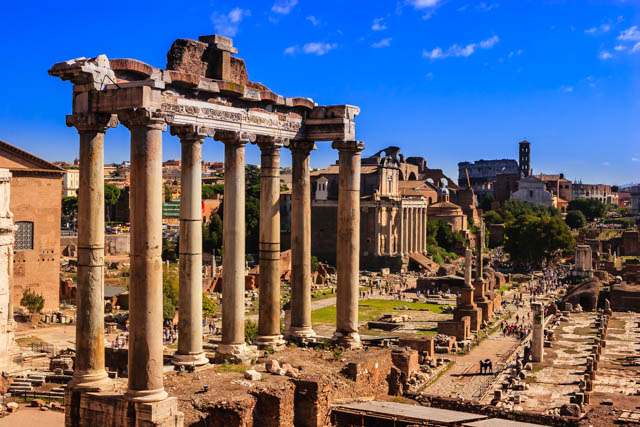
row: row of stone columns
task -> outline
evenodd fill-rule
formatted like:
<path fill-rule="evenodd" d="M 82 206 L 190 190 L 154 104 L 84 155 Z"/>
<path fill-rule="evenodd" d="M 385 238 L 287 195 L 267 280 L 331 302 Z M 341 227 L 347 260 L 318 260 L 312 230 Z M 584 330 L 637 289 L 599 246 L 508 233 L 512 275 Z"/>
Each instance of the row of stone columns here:
<path fill-rule="evenodd" d="M 163 400 L 167 395 L 163 386 L 162 298 L 162 133 L 166 128 L 165 119 L 145 109 L 119 112 L 119 120 L 131 131 L 131 258 L 129 352 L 127 397 L 132 400 L 149 402 Z M 76 368 L 71 384 L 72 389 L 103 390 L 109 384 L 104 363 L 104 189 L 103 172 L 104 158 L 104 135 L 108 127 L 116 127 L 117 121 L 110 114 L 93 114 L 68 115 L 67 124 L 76 127 L 80 135 L 80 164 L 78 262 L 78 310 L 76 328 Z M 207 362 L 202 346 L 202 279 L 201 148 L 205 137 L 214 135 L 214 130 L 194 125 L 174 125 L 170 132 L 180 138 L 182 149 L 182 182 L 180 244 L 180 315 L 178 349 L 172 361 L 176 364 L 200 365 Z M 241 358 L 246 351 L 244 338 L 245 224 L 245 172 L 244 151 L 247 142 L 256 142 L 256 137 L 239 132 L 217 131 L 214 138 L 225 143 L 225 207 L 223 231 L 222 339 L 216 358 Z M 333 146 L 339 151 L 340 177 L 338 220 L 338 290 L 336 340 L 344 344 L 358 345 L 359 220 L 360 152 L 365 145 L 354 141 L 336 141 Z M 280 344 L 280 291 L 279 152 L 284 141 L 269 137 L 258 137 L 257 142 L 261 150 L 260 299 L 258 344 L 264 346 Z M 293 180 L 292 209 L 292 263 L 291 326 L 287 332 L 288 337 L 305 339 L 315 335 L 311 326 L 311 247 L 309 155 L 315 144 L 310 141 L 291 141 Z"/>
<path fill-rule="evenodd" d="M 401 235 L 400 238 L 400 253 L 403 255 L 414 253 L 425 253 L 427 248 L 426 234 L 427 230 L 427 209 L 420 207 L 401 207 L 400 222 Z"/>

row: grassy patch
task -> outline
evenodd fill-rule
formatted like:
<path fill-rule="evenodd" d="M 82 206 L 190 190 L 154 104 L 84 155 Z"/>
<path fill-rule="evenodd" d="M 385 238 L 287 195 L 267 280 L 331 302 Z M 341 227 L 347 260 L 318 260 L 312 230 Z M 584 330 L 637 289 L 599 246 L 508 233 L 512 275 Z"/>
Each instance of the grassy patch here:
<path fill-rule="evenodd" d="M 422 335 L 430 336 L 431 335 L 437 335 L 438 331 L 436 326 L 435 328 L 428 329 L 424 328 L 420 328 L 416 330 L 416 333 Z"/>
<path fill-rule="evenodd" d="M 325 299 L 330 298 L 336 296 L 335 293 L 333 293 L 331 289 L 322 289 L 324 290 L 317 291 L 312 294 L 312 299 L 313 301 Z"/>
<path fill-rule="evenodd" d="M 525 383 L 528 384 L 534 383 L 537 382 L 537 377 L 532 375 L 533 376 L 527 376 L 525 379 Z"/>
<path fill-rule="evenodd" d="M 532 365 L 532 369 L 530 372 L 533 374 L 542 371 L 545 367 L 545 366 L 539 363 L 533 363 Z"/>
<path fill-rule="evenodd" d="M 218 373 L 222 373 L 235 372 L 244 373 L 248 368 L 249 367 L 244 364 L 240 363 L 241 364 L 236 364 L 222 363 L 224 364 L 217 365 L 216 368 L 216 372 Z"/>
<path fill-rule="evenodd" d="M 407 398 L 401 396 L 397 396 L 393 398 L 392 401 L 396 403 L 407 404 L 414 404 L 414 401 L 411 400 Z"/>
<path fill-rule="evenodd" d="M 508 290 L 512 287 L 509 285 L 504 285 L 499 288 L 499 291 L 503 291 L 503 292 Z"/>
<path fill-rule="evenodd" d="M 373 300 L 360 301 L 359 305 L 359 321 L 368 321 L 377 319 L 383 314 L 392 312 L 403 313 L 412 310 L 428 310 L 435 313 L 442 313 L 442 306 L 437 304 L 407 302 L 390 300 Z M 334 305 L 316 310 L 312 311 L 312 323 L 324 323 L 335 324 L 336 320 L 336 306 Z M 400 307 L 407 306 L 409 310 L 394 310 L 394 307 Z"/>

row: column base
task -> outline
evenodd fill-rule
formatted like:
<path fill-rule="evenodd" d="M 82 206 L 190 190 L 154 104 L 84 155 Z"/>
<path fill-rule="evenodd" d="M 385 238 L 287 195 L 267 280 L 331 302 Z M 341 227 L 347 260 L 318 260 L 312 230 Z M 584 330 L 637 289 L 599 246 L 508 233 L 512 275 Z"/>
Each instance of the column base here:
<path fill-rule="evenodd" d="M 113 387 L 113 383 L 104 369 L 100 370 L 90 371 L 75 371 L 71 380 L 68 384 L 68 387 L 76 390 L 89 391 L 103 391 Z"/>
<path fill-rule="evenodd" d="M 355 349 L 362 348 L 362 345 L 359 333 L 355 332 L 346 333 L 338 331 L 334 331 L 333 339 L 336 345 L 350 349 Z"/>
<path fill-rule="evenodd" d="M 240 363 L 248 361 L 256 357 L 255 346 L 248 346 L 244 344 L 221 344 L 219 345 L 215 354 L 215 362 L 218 363 L 230 362 L 235 363 Z"/>
<path fill-rule="evenodd" d="M 271 347 L 275 349 L 284 346 L 286 343 L 282 335 L 267 335 L 263 336 L 256 336 L 256 343 L 259 349 L 265 349 Z"/>
<path fill-rule="evenodd" d="M 183 354 L 175 353 L 172 358 L 171 363 L 177 366 L 200 366 L 209 363 L 209 360 L 203 352 L 194 354 Z"/>
<path fill-rule="evenodd" d="M 316 334 L 311 326 L 300 327 L 296 327 L 290 326 L 288 330 L 285 333 L 285 339 L 292 341 L 299 342 L 305 344 L 311 342 L 315 342 L 316 340 L 315 338 Z"/>
<path fill-rule="evenodd" d="M 150 403 L 162 401 L 168 397 L 168 393 L 162 388 L 152 390 L 132 390 L 128 389 L 124 396 L 128 400 L 134 402 Z"/>

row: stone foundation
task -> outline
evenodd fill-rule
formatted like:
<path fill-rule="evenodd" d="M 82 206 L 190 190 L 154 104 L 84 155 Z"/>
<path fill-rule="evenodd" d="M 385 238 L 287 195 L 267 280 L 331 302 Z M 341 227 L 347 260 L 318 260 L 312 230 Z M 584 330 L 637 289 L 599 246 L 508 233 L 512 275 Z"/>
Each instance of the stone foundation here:
<path fill-rule="evenodd" d="M 183 427 L 184 415 L 178 411 L 177 400 L 174 396 L 158 402 L 148 403 L 132 402 L 124 398 L 123 394 L 118 394 L 111 392 L 90 392 L 67 390 L 65 394 L 65 427 L 85 427 L 107 426 L 130 427 Z"/>

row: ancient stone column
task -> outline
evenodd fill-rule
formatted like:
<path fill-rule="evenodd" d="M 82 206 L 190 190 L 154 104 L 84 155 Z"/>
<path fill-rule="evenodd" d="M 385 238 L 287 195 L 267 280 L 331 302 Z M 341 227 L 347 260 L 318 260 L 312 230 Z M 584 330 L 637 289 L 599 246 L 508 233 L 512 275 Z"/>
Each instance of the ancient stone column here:
<path fill-rule="evenodd" d="M 131 131 L 131 173 L 130 206 L 131 218 L 130 277 L 128 373 L 128 386 L 126 397 L 133 401 L 150 402 L 164 400 L 167 396 L 163 384 L 163 333 L 162 257 L 162 209 L 163 197 L 162 174 L 162 132 L 167 128 L 164 120 L 160 115 L 147 109 L 140 108 L 119 113 L 119 120 Z"/>
<path fill-rule="evenodd" d="M 394 210 L 391 206 L 388 210 L 387 222 L 388 220 L 387 237 L 387 251 L 389 256 L 393 256 L 394 252 L 393 243 L 393 223 L 395 215 Z"/>
<path fill-rule="evenodd" d="M 361 152 L 364 148 L 364 143 L 357 141 L 335 141 L 331 146 L 339 151 L 339 187 L 337 237 L 337 315 L 336 330 L 334 334 L 334 338 L 338 344 L 354 347 L 361 346 L 358 330 L 359 263 L 360 237 L 360 184 Z"/>
<path fill-rule="evenodd" d="M 245 343 L 245 263 L 245 146 L 248 141 L 255 141 L 255 136 L 238 132 L 216 131 L 215 140 L 225 143 L 225 172 L 223 229 L 222 326 L 222 340 L 217 350 L 216 360 L 243 360 L 250 356 L 249 352 Z"/>
<path fill-rule="evenodd" d="M 404 208 L 400 207 L 399 210 L 399 225 L 398 230 L 399 248 L 399 252 L 401 256 L 405 256 L 405 243 L 404 239 L 405 235 L 404 228 L 405 223 L 404 214 Z"/>
<path fill-rule="evenodd" d="M 428 218 L 427 213 L 427 209 L 423 207 L 423 224 L 424 228 L 423 235 L 423 244 L 422 251 L 426 256 L 427 250 L 427 235 L 426 237 L 427 230 Z"/>
<path fill-rule="evenodd" d="M 472 250 L 470 249 L 466 249 L 465 252 L 465 261 L 464 278 L 464 282 L 466 287 L 472 287 Z"/>
<path fill-rule="evenodd" d="M 278 346 L 284 344 L 280 330 L 280 209 L 279 205 L 280 193 L 280 152 L 283 142 L 275 138 L 258 138 L 257 143 L 261 151 L 261 177 L 259 241 L 259 262 L 260 274 L 259 297 L 259 317 L 257 343 L 262 348 Z"/>
<path fill-rule="evenodd" d="M 310 153 L 315 147 L 314 141 L 291 141 L 289 145 L 292 155 L 292 195 L 291 220 L 291 324 L 289 329 L 286 333 L 287 338 L 300 339 L 305 339 L 315 335 L 311 322 L 311 221 L 310 168 L 309 161 Z"/>
<path fill-rule="evenodd" d="M 423 208 L 419 208 L 418 210 L 419 226 L 419 243 L 418 252 L 422 254 L 424 253 L 424 248 L 425 236 L 426 232 L 425 228 L 423 212 Z"/>
<path fill-rule="evenodd" d="M 412 253 L 416 253 L 417 252 L 418 244 L 418 225 L 417 214 L 417 210 L 415 207 L 411 209 L 412 221 L 411 220 L 412 226 Z"/>
<path fill-rule="evenodd" d="M 104 343 L 104 208 L 104 135 L 108 128 L 117 126 L 117 119 L 109 114 L 95 114 L 79 114 L 67 116 L 67 125 L 76 127 L 80 136 L 80 170 L 78 196 L 78 266 L 76 330 L 76 353 L 75 368 L 70 387 L 78 389 L 101 390 L 110 384 L 105 368 Z"/>
<path fill-rule="evenodd" d="M 533 312 L 533 324 L 531 357 L 533 362 L 543 362 L 544 346 L 544 308 L 542 304 L 538 302 L 530 304 Z"/>
<path fill-rule="evenodd" d="M 180 125 L 171 127 L 171 134 L 179 136 L 181 144 L 181 186 L 179 252 L 179 301 L 178 348 L 172 359 L 174 365 L 203 365 L 209 362 L 203 351 L 202 330 L 202 206 L 202 147 L 205 137 L 214 135 L 213 129 L 200 127 L 195 125 Z"/>

